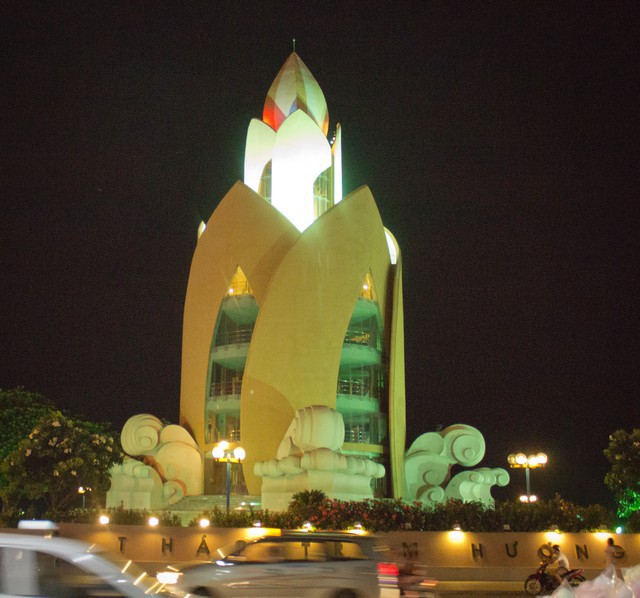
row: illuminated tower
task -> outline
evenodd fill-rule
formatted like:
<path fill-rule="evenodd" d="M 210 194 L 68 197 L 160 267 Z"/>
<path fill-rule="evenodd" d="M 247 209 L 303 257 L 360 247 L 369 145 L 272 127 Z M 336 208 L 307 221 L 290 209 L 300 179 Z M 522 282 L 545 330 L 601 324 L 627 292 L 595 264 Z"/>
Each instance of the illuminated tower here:
<path fill-rule="evenodd" d="M 342 198 L 341 131 L 339 124 L 328 141 L 329 116 L 324 95 L 308 68 L 294 51 L 288 58 L 267 93 L 262 120 L 253 119 L 249 125 L 245 153 L 244 183 L 239 182 L 227 193 L 201 232 L 191 266 L 184 315 L 180 423 L 190 429 L 205 457 L 204 493 L 222 493 L 221 479 L 209 450 L 219 441 L 242 442 L 247 459 L 233 470 L 239 493 L 260 494 L 262 480 L 254 474 L 254 463 L 273 459 L 296 411 L 309 406 L 325 406 L 340 412 L 346 431 L 340 453 L 369 459 L 385 465 L 386 474 L 371 491 L 375 496 L 402 496 L 405 431 L 404 350 L 400 252 L 394 239 L 383 226 L 373 196 L 366 185 Z"/>

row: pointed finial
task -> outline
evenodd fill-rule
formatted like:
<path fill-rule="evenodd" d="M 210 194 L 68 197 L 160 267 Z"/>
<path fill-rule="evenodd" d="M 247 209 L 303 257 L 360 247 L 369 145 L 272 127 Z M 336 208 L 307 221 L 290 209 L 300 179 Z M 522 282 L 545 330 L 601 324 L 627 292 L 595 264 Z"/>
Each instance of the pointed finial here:
<path fill-rule="evenodd" d="M 293 48 L 293 52 L 297 51 L 296 50 L 296 41 L 294 37 L 292 40 Z"/>

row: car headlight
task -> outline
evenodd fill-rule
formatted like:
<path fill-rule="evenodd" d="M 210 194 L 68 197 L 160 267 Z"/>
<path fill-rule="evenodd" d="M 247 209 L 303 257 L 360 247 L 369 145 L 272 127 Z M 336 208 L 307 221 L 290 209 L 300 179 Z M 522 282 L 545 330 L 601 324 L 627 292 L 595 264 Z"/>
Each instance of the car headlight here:
<path fill-rule="evenodd" d="M 161 583 L 167 585 L 175 585 L 178 581 L 180 573 L 176 571 L 163 571 L 156 574 L 156 579 Z"/>

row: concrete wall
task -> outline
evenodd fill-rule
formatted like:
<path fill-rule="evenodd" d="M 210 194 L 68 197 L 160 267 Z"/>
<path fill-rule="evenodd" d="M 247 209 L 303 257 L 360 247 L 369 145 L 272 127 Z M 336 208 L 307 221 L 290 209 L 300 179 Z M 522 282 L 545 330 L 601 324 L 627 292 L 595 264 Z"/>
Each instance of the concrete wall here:
<path fill-rule="evenodd" d="M 428 575 L 442 581 L 451 580 L 521 581 L 535 569 L 542 555 L 553 544 L 558 543 L 569 559 L 571 566 L 585 568 L 588 578 L 595 577 L 603 569 L 605 543 L 610 534 L 584 533 L 580 534 L 516 533 L 418 532 L 407 531 L 378 534 L 382 542 L 388 544 L 396 561 L 413 560 Z M 214 557 L 215 548 L 253 534 L 261 533 L 260 528 L 243 529 L 223 528 L 200 529 L 196 528 L 129 526 L 103 526 L 80 524 L 60 524 L 60 535 L 99 544 L 109 551 L 120 554 L 124 558 L 147 564 L 149 571 L 163 569 L 166 565 L 208 560 Z M 617 564 L 621 568 L 640 564 L 640 534 L 612 535 L 620 549 Z"/>
<path fill-rule="evenodd" d="M 544 555 L 549 555 L 552 544 L 558 544 L 567 556 L 571 567 L 584 568 L 588 578 L 596 577 L 604 568 L 604 549 L 608 537 L 613 537 L 619 549 L 620 558 L 616 561 L 619 567 L 629 567 L 640 563 L 640 534 L 613 534 L 587 533 L 573 534 L 529 533 L 409 532 L 392 532 L 384 535 L 394 553 L 426 566 L 427 573 L 437 579 L 522 581 L 534 570 Z"/>

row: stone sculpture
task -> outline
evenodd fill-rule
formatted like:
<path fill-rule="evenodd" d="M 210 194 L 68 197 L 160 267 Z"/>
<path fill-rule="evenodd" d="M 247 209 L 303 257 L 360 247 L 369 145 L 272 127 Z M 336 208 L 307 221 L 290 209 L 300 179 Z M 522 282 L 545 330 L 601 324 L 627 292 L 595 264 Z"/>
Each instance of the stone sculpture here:
<path fill-rule="evenodd" d="M 122 449 L 130 456 L 120 465 L 114 466 L 111 471 L 111 487 L 107 494 L 107 507 L 144 508 L 149 509 L 160 508 L 174 504 L 185 496 L 202 494 L 202 485 L 203 471 L 202 457 L 196 443 L 186 429 L 177 425 L 165 425 L 156 417 L 146 414 L 139 414 L 128 419 L 123 428 L 121 435 Z M 143 460 L 130 458 L 137 457 Z"/>
<path fill-rule="evenodd" d="M 297 411 L 277 451 L 276 459 L 256 462 L 253 472 L 262 479 L 262 507 L 271 510 L 286 510 L 294 493 L 304 490 L 322 489 L 327 495 L 340 500 L 361 500 L 372 497 L 371 479 L 384 477 L 385 471 L 383 466 L 369 459 L 346 455 L 340 452 L 344 439 L 345 430 L 342 415 L 337 411 L 326 406 L 314 405 Z"/>
<path fill-rule="evenodd" d="M 485 455 L 485 442 L 481 433 L 469 425 L 455 424 L 439 432 L 430 432 L 422 435 L 415 440 L 405 455 L 405 499 L 418 501 L 428 504 L 434 504 L 444 502 L 450 498 L 457 498 L 465 502 L 478 501 L 490 507 L 495 503 L 490 493 L 492 485 L 505 486 L 509 481 L 509 475 L 506 470 L 499 468 L 492 469 L 482 468 L 459 473 L 452 478 L 451 470 L 454 465 L 470 467 L 479 463 Z"/>

